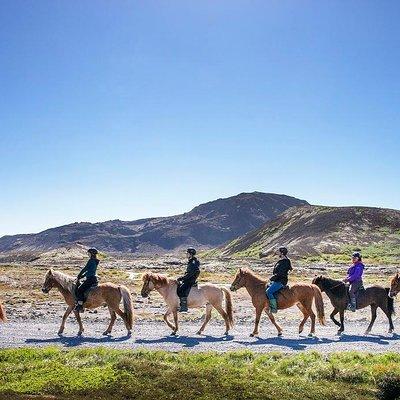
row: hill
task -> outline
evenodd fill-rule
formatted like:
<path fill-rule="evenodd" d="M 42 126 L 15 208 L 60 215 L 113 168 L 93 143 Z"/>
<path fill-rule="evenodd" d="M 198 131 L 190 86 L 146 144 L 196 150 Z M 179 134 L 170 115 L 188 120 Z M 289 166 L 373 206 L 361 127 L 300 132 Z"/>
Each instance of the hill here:
<path fill-rule="evenodd" d="M 387 209 L 366 207 L 335 207 L 313 206 L 308 205 L 288 209 L 275 219 L 266 223 L 259 228 L 233 241 L 221 249 L 222 256 L 257 256 L 261 255 L 271 259 L 274 251 L 279 245 L 286 245 L 289 249 L 291 256 L 316 261 L 324 259 L 337 262 L 348 261 L 348 254 L 355 249 L 361 249 L 364 255 L 374 262 L 400 263 L 400 211 Z"/>
<path fill-rule="evenodd" d="M 197 206 L 189 212 L 175 216 L 127 221 L 115 220 L 97 223 L 79 222 L 49 229 L 36 234 L 25 234 L 0 237 L 0 255 L 9 255 L 13 257 L 30 256 L 78 243 L 87 246 L 95 246 L 105 252 L 145 253 L 163 253 L 173 251 L 191 245 L 201 248 L 211 248 L 222 244 L 259 227 L 266 222 L 274 218 L 283 211 L 293 206 L 308 204 L 306 201 L 283 195 L 253 192 L 213 201 Z"/>

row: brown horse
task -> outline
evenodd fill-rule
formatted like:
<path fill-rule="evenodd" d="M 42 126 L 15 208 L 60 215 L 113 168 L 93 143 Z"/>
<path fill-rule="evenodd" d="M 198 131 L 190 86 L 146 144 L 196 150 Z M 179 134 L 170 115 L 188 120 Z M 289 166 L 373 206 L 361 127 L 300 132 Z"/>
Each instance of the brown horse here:
<path fill-rule="evenodd" d="M 0 322 L 6 322 L 6 317 L 5 310 L 3 306 L 0 301 Z"/>
<path fill-rule="evenodd" d="M 228 335 L 230 329 L 233 325 L 233 312 L 231 295 L 227 289 L 210 283 L 205 283 L 191 288 L 188 298 L 188 308 L 198 308 L 206 306 L 206 314 L 204 322 L 197 333 L 201 335 L 211 317 L 212 308 L 215 308 L 224 319 L 226 328 L 225 335 Z M 141 292 L 142 297 L 147 297 L 152 290 L 156 290 L 162 296 L 168 307 L 163 319 L 172 330 L 172 335 L 175 335 L 178 330 L 178 318 L 179 298 L 177 294 L 177 281 L 174 279 L 170 279 L 163 275 L 150 272 L 143 275 L 143 284 Z M 172 312 L 174 320 L 174 325 L 169 321 L 168 317 Z M 222 304 L 225 296 L 225 310 L 223 309 Z"/>
<path fill-rule="evenodd" d="M 392 298 L 396 297 L 397 295 L 400 291 L 400 277 L 398 272 L 391 280 L 391 284 L 389 292 L 389 297 Z"/>
<path fill-rule="evenodd" d="M 389 297 L 389 289 L 378 285 L 374 285 L 367 288 L 357 296 L 357 309 L 361 309 L 370 306 L 371 308 L 371 320 L 365 334 L 368 334 L 371 330 L 377 315 L 377 309 L 380 308 L 384 312 L 388 319 L 389 323 L 389 333 L 393 332 L 394 328 L 392 320 L 392 315 L 394 311 L 393 299 Z M 342 281 L 330 279 L 321 275 L 313 279 L 313 283 L 319 287 L 329 298 L 334 308 L 330 316 L 335 325 L 339 326 L 338 334 L 341 334 L 344 330 L 344 313 L 347 308 L 349 300 L 347 287 Z M 335 319 L 337 312 L 340 316 L 340 322 Z"/>
<path fill-rule="evenodd" d="M 126 286 L 118 285 L 108 282 L 100 284 L 96 287 L 90 290 L 88 297 L 84 304 L 84 308 L 91 309 L 97 308 L 106 303 L 110 312 L 111 320 L 107 330 L 102 334 L 106 335 L 111 334 L 117 313 L 123 320 L 130 336 L 133 323 L 133 310 L 131 294 Z M 76 282 L 75 278 L 61 272 L 50 269 L 46 274 L 44 283 L 42 289 L 43 293 L 47 293 L 54 287 L 58 289 L 64 298 L 68 306 L 64 314 L 61 325 L 58 332 L 59 336 L 64 332 L 65 324 L 67 318 L 73 310 L 75 305 L 75 297 L 74 297 Z M 82 335 L 84 330 L 79 312 L 74 311 L 75 316 L 79 325 L 79 329 L 78 336 Z M 118 308 L 122 299 L 124 307 L 124 313 Z"/>
<path fill-rule="evenodd" d="M 309 337 L 315 334 L 315 315 L 312 309 L 313 299 L 315 302 L 318 318 L 321 325 L 325 325 L 324 312 L 324 306 L 321 292 L 318 287 L 312 284 L 298 283 L 288 288 L 282 289 L 277 296 L 277 301 L 278 309 L 285 309 L 297 305 L 304 317 L 299 326 L 299 333 L 301 333 L 308 318 L 311 317 L 311 331 Z M 269 311 L 269 302 L 266 293 L 266 280 L 259 277 L 250 270 L 246 269 L 240 268 L 236 274 L 235 278 L 231 286 L 231 290 L 235 291 L 244 286 L 251 297 L 254 306 L 256 310 L 256 317 L 254 330 L 249 336 L 258 336 L 259 332 L 259 324 L 261 316 L 263 310 L 265 310 L 269 318 L 278 331 L 278 336 L 282 335 L 282 328 L 276 322 L 274 317 Z"/>

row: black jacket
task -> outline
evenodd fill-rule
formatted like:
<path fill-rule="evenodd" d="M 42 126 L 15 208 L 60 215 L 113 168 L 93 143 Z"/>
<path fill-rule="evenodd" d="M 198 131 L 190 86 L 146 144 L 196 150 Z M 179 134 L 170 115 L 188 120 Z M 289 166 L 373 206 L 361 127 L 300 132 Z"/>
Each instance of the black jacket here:
<path fill-rule="evenodd" d="M 283 258 L 278 261 L 275 265 L 273 271 L 273 275 L 270 279 L 270 281 L 279 282 L 283 284 L 283 285 L 287 285 L 288 281 L 288 274 L 291 269 L 292 271 L 292 268 L 290 260 L 286 258 Z"/>
<path fill-rule="evenodd" d="M 195 283 L 200 274 L 200 263 L 197 258 L 193 257 L 192 259 L 188 261 L 187 267 L 185 275 L 179 278 L 178 280 L 186 283 L 193 284 Z"/>

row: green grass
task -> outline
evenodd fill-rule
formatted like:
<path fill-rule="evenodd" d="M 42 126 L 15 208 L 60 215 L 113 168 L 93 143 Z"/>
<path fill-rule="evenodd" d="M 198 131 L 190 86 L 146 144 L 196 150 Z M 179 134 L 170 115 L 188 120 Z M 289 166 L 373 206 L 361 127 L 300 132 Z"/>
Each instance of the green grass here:
<path fill-rule="evenodd" d="M 125 351 L 100 348 L 92 349 L 64 350 L 58 348 L 22 349 L 0 350 L 0 398 L 24 399 L 28 395 L 53 395 L 57 399 L 131 399 L 241 399 L 274 399 L 287 400 L 306 399 L 343 400 L 376 399 L 376 382 L 388 373 L 400 375 L 400 354 L 371 355 L 362 353 L 345 353 L 326 356 L 315 352 L 309 352 L 293 355 L 285 355 L 281 353 L 270 353 L 257 355 L 251 352 L 211 353 L 170 353 L 158 351 Z"/>

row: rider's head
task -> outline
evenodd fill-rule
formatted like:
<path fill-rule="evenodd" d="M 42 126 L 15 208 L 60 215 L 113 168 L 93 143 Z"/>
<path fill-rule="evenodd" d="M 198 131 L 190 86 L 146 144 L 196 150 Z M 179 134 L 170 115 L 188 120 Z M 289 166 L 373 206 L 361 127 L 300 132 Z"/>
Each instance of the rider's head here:
<path fill-rule="evenodd" d="M 88 254 L 89 254 L 91 258 L 97 258 L 98 250 L 94 248 L 90 248 L 89 250 L 88 248 Z"/>
<path fill-rule="evenodd" d="M 278 248 L 278 255 L 281 257 L 286 257 L 288 253 L 288 251 L 286 247 L 281 246 L 281 247 Z"/>
<path fill-rule="evenodd" d="M 361 253 L 359 252 L 354 252 L 352 255 L 352 261 L 353 263 L 360 262 L 361 262 L 362 258 Z"/>
<path fill-rule="evenodd" d="M 193 248 L 188 248 L 187 251 L 187 255 L 188 259 L 190 259 L 194 257 L 196 253 L 196 250 Z"/>

